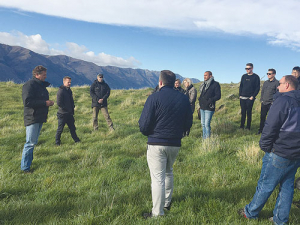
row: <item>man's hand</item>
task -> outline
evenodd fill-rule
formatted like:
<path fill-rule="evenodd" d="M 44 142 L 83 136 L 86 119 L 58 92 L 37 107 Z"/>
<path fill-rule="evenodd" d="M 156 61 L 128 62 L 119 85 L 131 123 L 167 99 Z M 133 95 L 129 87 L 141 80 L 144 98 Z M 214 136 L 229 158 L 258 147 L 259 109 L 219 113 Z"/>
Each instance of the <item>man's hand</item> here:
<path fill-rule="evenodd" d="M 46 102 L 46 106 L 49 106 L 47 107 L 52 106 L 54 105 L 54 101 L 48 100 Z"/>
<path fill-rule="evenodd" d="M 253 100 L 255 98 L 252 96 L 248 99 Z"/>
<path fill-rule="evenodd" d="M 99 99 L 98 102 L 100 104 L 102 104 L 103 103 L 103 99 Z"/>

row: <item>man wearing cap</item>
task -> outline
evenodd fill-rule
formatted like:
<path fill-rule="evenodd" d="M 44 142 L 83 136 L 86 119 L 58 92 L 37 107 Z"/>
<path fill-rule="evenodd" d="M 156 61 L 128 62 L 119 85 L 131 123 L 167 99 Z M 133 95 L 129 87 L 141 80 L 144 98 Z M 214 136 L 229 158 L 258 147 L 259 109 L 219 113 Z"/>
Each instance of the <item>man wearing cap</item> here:
<path fill-rule="evenodd" d="M 109 131 L 114 131 L 113 123 L 109 115 L 107 107 L 107 100 L 110 94 L 110 88 L 107 83 L 103 80 L 103 74 L 99 74 L 98 73 L 97 78 L 91 86 L 90 89 L 90 95 L 92 98 L 93 118 L 93 126 L 94 130 L 98 130 L 98 114 L 100 109 L 109 127 Z"/>
<path fill-rule="evenodd" d="M 277 92 L 277 88 L 279 85 L 279 81 L 275 78 L 276 72 L 276 70 L 274 69 L 269 69 L 267 73 L 268 79 L 268 80 L 264 82 L 261 92 L 261 109 L 260 126 L 257 134 L 259 134 L 262 132 L 265 122 L 268 112 L 273 102 L 273 97 L 276 92 Z"/>

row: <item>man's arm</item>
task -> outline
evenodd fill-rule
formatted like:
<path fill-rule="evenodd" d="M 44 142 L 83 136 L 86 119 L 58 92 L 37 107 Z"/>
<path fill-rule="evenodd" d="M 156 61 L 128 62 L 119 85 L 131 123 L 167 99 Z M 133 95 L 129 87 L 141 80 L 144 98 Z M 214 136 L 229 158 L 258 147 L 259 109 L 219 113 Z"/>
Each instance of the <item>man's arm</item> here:
<path fill-rule="evenodd" d="M 270 152 L 273 148 L 273 144 L 278 136 L 280 130 L 287 117 L 288 113 L 288 107 L 289 101 L 284 98 L 279 98 L 274 101 L 274 102 L 270 109 L 263 131 L 259 143 L 261 149 L 266 152 Z"/>
<path fill-rule="evenodd" d="M 93 83 L 90 88 L 90 95 L 95 102 L 97 102 L 99 99 L 97 95 L 95 93 L 95 84 Z"/>
<path fill-rule="evenodd" d="M 260 79 L 258 75 L 256 75 L 256 78 L 254 82 L 255 82 L 255 87 L 252 97 L 255 98 L 258 94 L 260 90 Z"/>
<path fill-rule="evenodd" d="M 106 88 L 107 90 L 105 94 L 105 95 L 101 98 L 105 100 L 106 98 L 107 100 L 110 95 L 110 90 L 111 90 L 108 84 L 106 84 Z"/>
<path fill-rule="evenodd" d="M 140 131 L 143 135 L 147 136 L 154 132 L 153 131 L 155 124 L 155 108 L 152 99 L 151 94 L 147 99 L 140 117 L 139 121 L 139 125 Z M 190 109 L 190 106 L 189 107 Z"/>
<path fill-rule="evenodd" d="M 241 97 L 242 90 L 243 86 L 243 80 L 244 74 L 241 78 L 239 89 L 239 97 Z"/>

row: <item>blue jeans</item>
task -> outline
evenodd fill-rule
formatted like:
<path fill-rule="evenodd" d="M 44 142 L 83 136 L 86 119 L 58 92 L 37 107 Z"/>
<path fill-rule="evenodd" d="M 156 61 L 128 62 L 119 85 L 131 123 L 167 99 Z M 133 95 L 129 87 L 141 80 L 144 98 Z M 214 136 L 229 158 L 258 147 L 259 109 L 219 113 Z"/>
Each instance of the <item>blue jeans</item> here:
<path fill-rule="evenodd" d="M 29 170 L 33 159 L 33 150 L 35 145 L 37 144 L 38 140 L 43 123 L 35 123 L 28 126 L 26 126 L 26 142 L 23 149 L 21 164 L 21 170 L 26 171 L 24 170 Z"/>
<path fill-rule="evenodd" d="M 300 164 L 300 159 L 296 160 L 291 160 L 278 156 L 272 152 L 270 153 L 266 153 L 262 160 L 263 162 L 261 173 L 256 189 L 256 192 L 252 200 L 249 204 L 245 206 L 245 213 L 248 218 L 258 218 L 258 214 L 262 209 L 277 185 L 280 184 L 279 191 L 277 198 L 275 207 L 273 211 L 273 221 L 279 225 L 286 224 L 288 220 L 294 192 L 294 183 L 295 175 Z"/>
<path fill-rule="evenodd" d="M 204 110 L 200 109 L 201 117 L 201 121 L 203 133 L 203 139 L 209 138 L 211 134 L 211 127 L 210 125 L 212 117 L 214 113 L 214 111 Z"/>

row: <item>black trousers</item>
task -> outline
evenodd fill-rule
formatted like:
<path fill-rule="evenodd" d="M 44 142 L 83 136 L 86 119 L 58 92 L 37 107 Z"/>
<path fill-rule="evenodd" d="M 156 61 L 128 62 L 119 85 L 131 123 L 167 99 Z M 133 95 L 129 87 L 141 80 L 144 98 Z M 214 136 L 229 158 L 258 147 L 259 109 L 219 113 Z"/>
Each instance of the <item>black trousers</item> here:
<path fill-rule="evenodd" d="M 264 105 L 262 102 L 261 107 L 261 112 L 260 121 L 260 125 L 259 132 L 263 132 L 262 131 L 264 127 L 265 121 L 269 110 L 271 106 L 271 104 Z"/>
<path fill-rule="evenodd" d="M 240 127 L 243 128 L 244 128 L 246 117 L 247 114 L 247 124 L 246 129 L 250 129 L 251 125 L 252 115 L 252 110 L 254 102 L 254 100 L 246 99 L 240 99 L 241 113 L 241 123 Z"/>
<path fill-rule="evenodd" d="M 59 114 L 58 112 L 57 116 L 58 120 L 58 128 L 56 134 L 56 144 L 60 144 L 60 141 L 61 135 L 63 131 L 65 124 L 67 124 L 69 128 L 71 135 L 74 141 L 76 142 L 80 141 L 76 133 L 75 120 L 73 116 L 74 115 L 68 114 Z"/>

